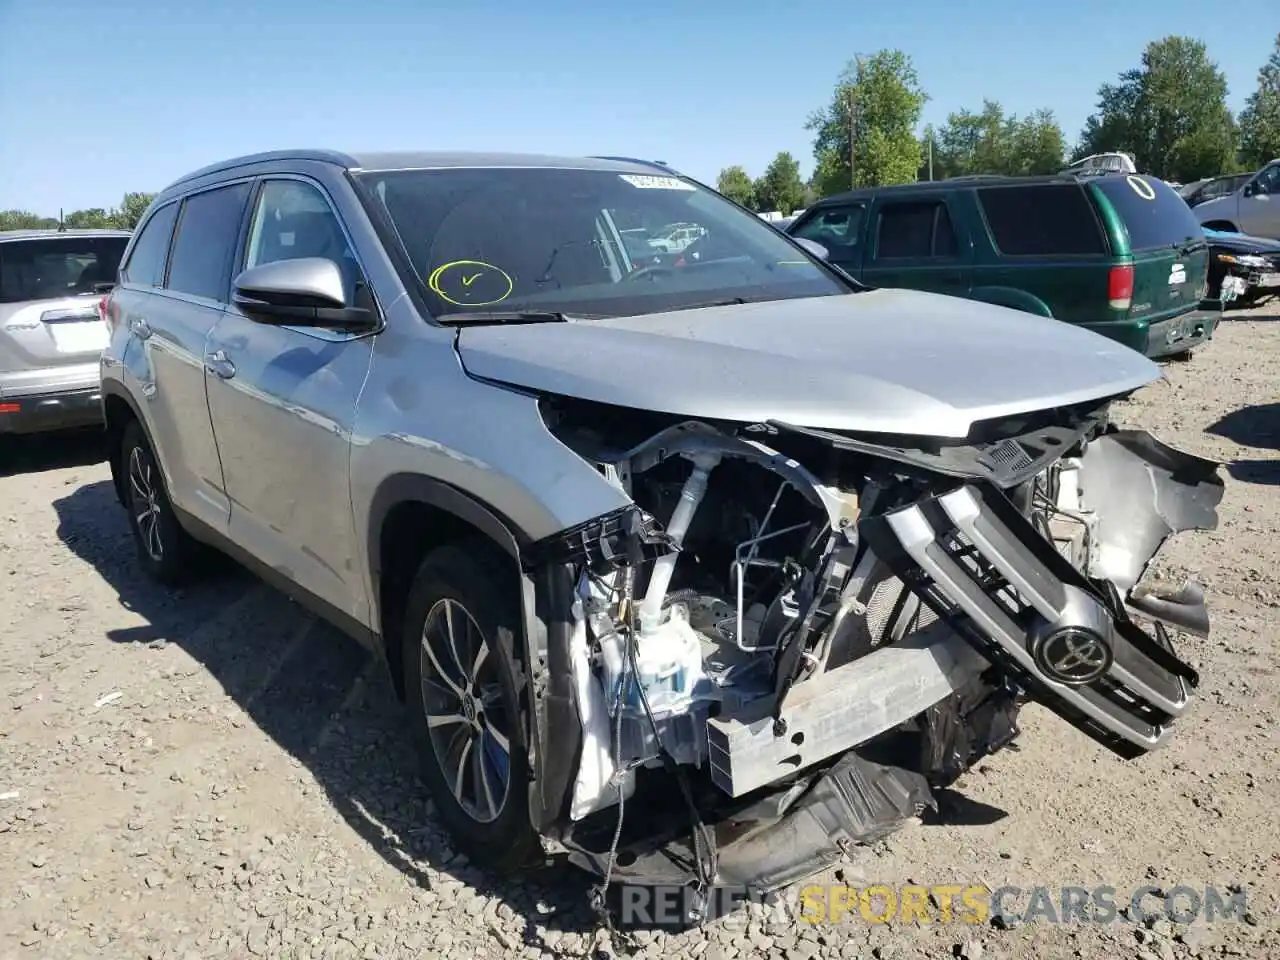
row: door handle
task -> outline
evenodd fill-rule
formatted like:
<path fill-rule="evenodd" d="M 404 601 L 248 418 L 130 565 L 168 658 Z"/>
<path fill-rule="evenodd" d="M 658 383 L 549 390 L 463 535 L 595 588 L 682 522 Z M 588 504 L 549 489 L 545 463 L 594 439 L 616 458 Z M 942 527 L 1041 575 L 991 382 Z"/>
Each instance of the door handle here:
<path fill-rule="evenodd" d="M 235 376 L 236 370 L 235 366 L 228 358 L 223 350 L 219 350 L 206 355 L 205 362 L 206 369 L 211 373 L 222 379 L 229 379 Z"/>
<path fill-rule="evenodd" d="M 129 322 L 129 327 L 131 332 L 140 339 L 148 339 L 152 334 L 152 330 L 148 322 L 143 318 L 134 317 Z"/>

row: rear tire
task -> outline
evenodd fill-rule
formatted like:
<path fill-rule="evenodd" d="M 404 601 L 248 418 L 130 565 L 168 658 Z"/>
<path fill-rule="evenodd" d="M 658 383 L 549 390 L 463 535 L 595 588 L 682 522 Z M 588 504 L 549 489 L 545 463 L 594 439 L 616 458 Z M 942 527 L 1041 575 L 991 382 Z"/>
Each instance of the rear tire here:
<path fill-rule="evenodd" d="M 124 501 L 140 564 L 150 577 L 164 585 L 175 586 L 188 582 L 194 575 L 201 545 L 184 530 L 174 513 L 164 482 L 163 475 L 140 424 L 135 420 L 124 429 L 121 444 Z"/>
<path fill-rule="evenodd" d="M 422 776 L 441 819 L 459 847 L 474 862 L 495 871 L 511 871 L 531 864 L 541 848 L 528 816 L 529 770 L 525 752 L 520 695 L 526 680 L 514 646 L 522 634 L 519 582 L 506 559 L 488 541 L 477 538 L 433 550 L 422 562 L 408 594 L 401 641 L 406 705 L 413 739 L 420 755 Z"/>

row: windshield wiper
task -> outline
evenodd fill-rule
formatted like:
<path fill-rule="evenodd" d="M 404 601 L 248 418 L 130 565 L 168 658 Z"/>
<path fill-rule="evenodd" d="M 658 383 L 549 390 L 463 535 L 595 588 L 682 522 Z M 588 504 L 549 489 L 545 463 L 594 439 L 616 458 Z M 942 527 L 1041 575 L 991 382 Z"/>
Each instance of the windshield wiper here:
<path fill-rule="evenodd" d="M 589 319 L 586 317 L 567 314 L 561 312 L 547 311 L 511 310 L 513 311 L 473 311 L 455 312 L 438 315 L 434 318 L 441 324 L 460 326 L 498 324 L 526 324 L 556 322 L 566 322 L 577 319 Z"/>

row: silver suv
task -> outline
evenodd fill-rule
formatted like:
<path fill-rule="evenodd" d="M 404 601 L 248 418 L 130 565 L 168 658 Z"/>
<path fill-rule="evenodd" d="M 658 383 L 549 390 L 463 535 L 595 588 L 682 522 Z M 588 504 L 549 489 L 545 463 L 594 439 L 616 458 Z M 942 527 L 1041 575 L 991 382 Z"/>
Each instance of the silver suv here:
<path fill-rule="evenodd" d="M 556 853 L 617 880 L 688 884 L 695 916 L 712 882 L 769 890 L 807 875 L 924 810 L 936 789 L 1016 736 L 1019 705 L 1035 699 L 1123 758 L 1161 746 L 1198 680 L 1170 643 L 1171 632 L 1209 630 L 1201 588 L 1147 582 L 1148 563 L 1171 532 L 1217 526 L 1218 466 L 1108 423 L 1107 404 L 1160 376 L 1142 355 L 1070 325 L 960 298 L 854 285 L 816 252 L 669 167 L 622 159 L 416 153 L 349 156 L 320 151 L 261 154 L 202 169 L 165 189 L 142 220 L 106 309 L 112 335 L 101 365 L 113 474 L 146 570 L 170 584 L 199 571 L 203 546 L 231 554 L 365 643 L 387 663 L 441 818 L 473 859 L 502 870 Z M 694 223 L 704 232 L 678 259 L 659 266 L 631 259 L 627 231 Z"/>
<path fill-rule="evenodd" d="M 114 281 L 131 233 L 117 230 L 29 230 L 0 232 L 0 435 L 37 432 L 101 424 L 102 404 L 99 392 L 99 357 L 108 337 L 99 308 L 103 290 Z"/>

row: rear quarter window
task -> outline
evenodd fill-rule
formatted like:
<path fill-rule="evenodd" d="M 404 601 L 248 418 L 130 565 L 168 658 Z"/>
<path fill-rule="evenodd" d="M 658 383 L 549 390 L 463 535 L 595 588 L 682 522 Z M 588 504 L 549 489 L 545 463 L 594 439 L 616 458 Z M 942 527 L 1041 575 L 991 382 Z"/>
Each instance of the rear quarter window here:
<path fill-rule="evenodd" d="M 1190 240 L 1202 238 L 1201 225 L 1186 202 L 1165 182 L 1156 178 L 1137 175 L 1102 178 L 1090 186 L 1103 194 L 1115 209 L 1128 230 L 1131 250 L 1135 252 L 1179 246 Z"/>
<path fill-rule="evenodd" d="M 146 221 L 137 237 L 128 260 L 121 273 L 126 282 L 155 287 L 162 286 L 168 250 L 178 209 L 178 202 L 173 202 L 159 209 Z"/>
<path fill-rule="evenodd" d="M 1054 184 L 1050 183 L 982 188 L 976 192 L 996 250 L 1005 256 L 1027 256 L 1102 255 L 1108 252 L 1101 225 L 1083 189 L 1074 183 Z"/>

